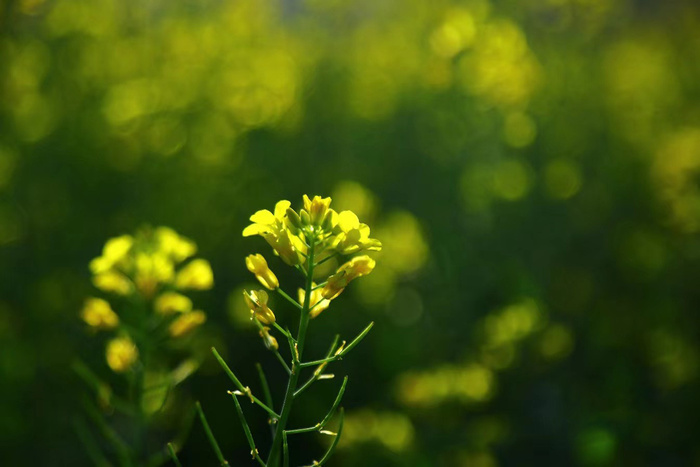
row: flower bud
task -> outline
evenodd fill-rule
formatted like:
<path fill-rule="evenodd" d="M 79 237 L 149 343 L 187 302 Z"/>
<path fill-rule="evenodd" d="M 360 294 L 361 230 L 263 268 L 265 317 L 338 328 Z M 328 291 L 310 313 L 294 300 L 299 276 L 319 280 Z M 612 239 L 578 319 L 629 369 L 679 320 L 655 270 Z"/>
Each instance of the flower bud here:
<path fill-rule="evenodd" d="M 270 290 L 273 290 L 279 287 L 279 282 L 276 276 L 270 269 L 264 257 L 260 254 L 256 254 L 247 256 L 245 261 L 248 269 L 251 273 L 253 273 L 263 286 Z"/>

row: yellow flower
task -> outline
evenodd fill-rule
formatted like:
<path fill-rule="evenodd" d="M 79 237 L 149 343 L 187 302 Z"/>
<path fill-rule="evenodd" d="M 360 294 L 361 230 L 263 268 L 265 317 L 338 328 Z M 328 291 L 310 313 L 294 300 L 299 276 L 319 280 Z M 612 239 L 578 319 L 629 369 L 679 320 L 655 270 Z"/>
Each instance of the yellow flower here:
<path fill-rule="evenodd" d="M 308 214 L 310 224 L 316 226 L 321 226 L 323 223 L 332 200 L 330 197 L 322 198 L 318 195 L 311 199 L 305 194 L 303 196 L 304 211 Z M 302 221 L 305 216 L 302 214 Z"/>
<path fill-rule="evenodd" d="M 103 248 L 103 255 L 91 261 L 90 266 L 90 270 L 95 274 L 99 274 L 107 271 L 112 268 L 116 264 L 124 259 L 132 247 L 133 245 L 133 237 L 126 235 L 112 238 L 108 240 Z"/>
<path fill-rule="evenodd" d="M 106 359 L 109 366 L 114 372 L 124 372 L 131 368 L 138 358 L 138 350 L 129 337 L 118 337 L 108 342 L 106 350 Z"/>
<path fill-rule="evenodd" d="M 154 304 L 154 308 L 156 312 L 162 315 L 168 315 L 174 313 L 185 313 L 191 311 L 192 307 L 192 301 L 187 297 L 181 294 L 174 292 L 165 292 L 156 299 Z"/>
<path fill-rule="evenodd" d="M 99 329 L 113 329 L 119 324 L 119 318 L 113 310 L 108 302 L 99 298 L 88 298 L 85 302 L 84 306 L 81 312 L 81 318 L 90 326 Z"/>
<path fill-rule="evenodd" d="M 159 247 L 160 252 L 171 258 L 174 262 L 178 263 L 190 257 L 196 253 L 197 249 L 196 245 L 188 239 L 177 234 L 173 229 L 166 227 L 160 227 L 156 229 L 155 234 Z"/>
<path fill-rule="evenodd" d="M 274 210 L 274 214 L 268 210 L 259 210 L 249 218 L 254 223 L 243 229 L 243 236 L 246 237 L 256 235 L 262 236 L 274 250 L 276 254 L 280 256 L 286 264 L 293 266 L 302 262 L 298 251 L 304 251 L 301 248 L 302 242 L 291 233 L 287 226 L 286 219 L 286 213 L 291 204 L 287 199 L 277 202 Z"/>
<path fill-rule="evenodd" d="M 322 294 L 322 290 L 320 289 L 312 290 L 316 287 L 316 283 L 312 283 L 312 289 L 310 301 L 309 305 L 310 311 L 310 318 L 314 318 L 327 308 L 330 304 L 330 300 L 324 298 Z M 300 288 L 298 290 L 298 295 L 299 303 L 304 304 L 306 293 L 304 289 Z"/>
<path fill-rule="evenodd" d="M 338 226 L 340 231 L 335 238 L 333 245 L 338 252 L 344 255 L 356 253 L 363 250 L 372 251 L 380 251 L 382 246 L 380 241 L 369 237 L 370 233 L 370 229 L 365 223 L 360 223 L 358 217 L 351 211 L 342 211 L 338 216 Z"/>
<path fill-rule="evenodd" d="M 374 268 L 376 263 L 373 259 L 365 255 L 361 255 L 353 258 L 338 268 L 337 272 L 328 278 L 327 283 L 322 290 L 322 296 L 326 299 L 331 300 L 338 296 L 351 281 L 358 277 L 368 275 Z"/>
<path fill-rule="evenodd" d="M 120 273 L 112 271 L 107 271 L 94 276 L 92 280 L 94 285 L 99 289 L 108 292 L 115 293 L 119 295 L 128 295 L 132 290 L 132 284 L 127 277 Z"/>
<path fill-rule="evenodd" d="M 246 265 L 249 271 L 254 274 L 261 284 L 270 290 L 273 290 L 279 287 L 279 282 L 276 276 L 270 269 L 264 257 L 260 254 L 256 254 L 254 255 L 250 255 L 246 257 Z"/>
<path fill-rule="evenodd" d="M 277 350 L 279 347 L 276 338 L 269 333 L 270 327 L 265 326 L 260 329 L 259 335 L 263 338 L 263 341 L 267 349 L 273 350 Z"/>
<path fill-rule="evenodd" d="M 174 264 L 167 256 L 161 253 L 139 253 L 135 259 L 136 272 L 135 273 L 135 282 L 141 293 L 147 297 L 151 298 L 160 284 L 171 282 L 174 276 Z"/>
<path fill-rule="evenodd" d="M 177 274 L 175 280 L 176 287 L 183 289 L 188 289 L 205 290 L 210 289 L 213 285 L 213 273 L 210 265 L 208 261 L 201 259 L 195 259 L 182 268 Z"/>
<path fill-rule="evenodd" d="M 194 329 L 206 321 L 206 316 L 204 312 L 199 310 L 186 312 L 178 316 L 169 326 L 169 332 L 172 337 L 175 338 L 181 337 Z"/>
<path fill-rule="evenodd" d="M 243 293 L 246 303 L 256 319 L 263 324 L 270 325 L 274 323 L 276 319 L 274 314 L 271 309 L 267 306 L 268 298 L 268 294 L 264 290 L 250 291 L 244 290 Z"/>

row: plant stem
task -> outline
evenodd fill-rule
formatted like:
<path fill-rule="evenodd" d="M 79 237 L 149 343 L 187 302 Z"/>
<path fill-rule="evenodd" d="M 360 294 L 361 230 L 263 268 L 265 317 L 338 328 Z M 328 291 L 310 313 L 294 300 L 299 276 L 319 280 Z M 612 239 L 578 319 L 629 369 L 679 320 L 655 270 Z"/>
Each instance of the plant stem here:
<path fill-rule="evenodd" d="M 301 370 L 300 363 L 304 347 L 309 319 L 310 304 L 314 263 L 314 258 L 316 242 L 315 238 L 311 243 L 308 250 L 308 272 L 306 272 L 306 279 L 305 296 L 301 311 L 300 321 L 297 338 L 296 350 L 298 357 L 293 356 L 292 361 L 292 370 L 289 379 L 280 416 L 273 439 L 272 446 L 266 464 L 270 467 L 277 467 L 279 463 L 280 448 L 282 448 L 283 434 L 292 406 Z"/>

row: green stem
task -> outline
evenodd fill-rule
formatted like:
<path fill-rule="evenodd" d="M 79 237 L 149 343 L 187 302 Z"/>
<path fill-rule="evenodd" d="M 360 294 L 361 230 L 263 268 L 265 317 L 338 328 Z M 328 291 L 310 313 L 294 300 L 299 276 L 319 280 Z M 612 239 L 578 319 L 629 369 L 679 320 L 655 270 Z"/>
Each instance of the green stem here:
<path fill-rule="evenodd" d="M 210 428 L 205 416 L 203 412 L 199 400 L 196 403 L 196 408 L 200 418 L 202 424 L 208 439 L 209 439 L 211 445 L 215 452 L 221 466 L 228 466 L 229 464 L 225 459 L 219 446 Z"/>
<path fill-rule="evenodd" d="M 296 308 L 300 310 L 302 309 L 302 306 L 295 300 L 280 288 L 279 287 L 275 290 L 288 301 Z"/>
<path fill-rule="evenodd" d="M 302 306 L 296 346 L 297 359 L 293 354 L 292 370 L 286 391 L 282 408 L 269 455 L 266 464 L 271 467 L 277 467 L 282 446 L 285 427 L 293 404 L 294 396 L 301 370 L 299 362 L 303 352 L 309 320 L 309 315 L 313 273 L 314 267 L 314 256 L 316 243 L 314 239 L 309 247 L 308 254 L 308 261 L 309 269 L 306 273 L 306 277 L 305 298 Z"/>

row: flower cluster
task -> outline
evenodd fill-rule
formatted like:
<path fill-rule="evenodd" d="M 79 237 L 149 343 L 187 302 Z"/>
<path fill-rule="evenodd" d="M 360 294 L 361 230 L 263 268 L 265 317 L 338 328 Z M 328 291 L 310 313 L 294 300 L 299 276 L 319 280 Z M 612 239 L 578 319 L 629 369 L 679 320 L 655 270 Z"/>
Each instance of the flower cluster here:
<path fill-rule="evenodd" d="M 80 316 L 94 330 L 115 330 L 117 335 L 107 344 L 106 355 L 107 363 L 114 372 L 128 371 L 139 360 L 138 348 L 129 331 L 135 329 L 150 335 L 155 340 L 161 333 L 170 338 L 178 338 L 186 335 L 205 321 L 207 317 L 203 311 L 193 309 L 192 300 L 182 292 L 189 290 L 205 290 L 213 287 L 213 274 L 209 263 L 202 259 L 191 259 L 197 251 L 196 245 L 166 226 L 153 229 L 144 229 L 134 236 L 124 235 L 109 239 L 104 246 L 102 255 L 92 260 L 90 266 L 95 287 L 111 295 L 118 301 L 120 297 L 127 299 L 131 304 L 138 303 L 138 313 L 125 311 L 117 315 L 107 300 L 93 297 L 87 298 Z M 149 311 L 143 312 L 144 307 Z"/>
<path fill-rule="evenodd" d="M 370 273 L 375 265 L 375 261 L 363 252 L 381 250 L 381 242 L 370 237 L 370 228 L 359 220 L 353 212 L 348 210 L 337 212 L 331 208 L 331 198 L 316 196 L 311 199 L 304 194 L 302 209 L 298 212 L 291 208 L 291 203 L 286 200 L 279 201 L 272 212 L 268 210 L 259 210 L 249 218 L 253 223 L 244 229 L 243 236 L 261 235 L 272 248 L 274 253 L 287 264 L 303 270 L 305 274 L 313 273 L 313 267 L 330 260 L 352 256 L 320 284 L 313 283 L 310 296 L 309 315 L 313 319 L 330 306 L 330 301 L 336 298 L 352 280 Z M 253 291 L 244 291 L 244 296 L 254 318 L 262 324 L 270 325 L 275 322 L 275 315 L 267 305 L 268 294 L 263 290 Z M 277 290 L 280 283 L 261 254 L 248 255 L 245 262 L 248 269 L 267 290 Z M 306 290 L 298 289 L 299 304 L 303 304 L 306 297 Z M 313 259 L 310 250 L 313 244 Z"/>

